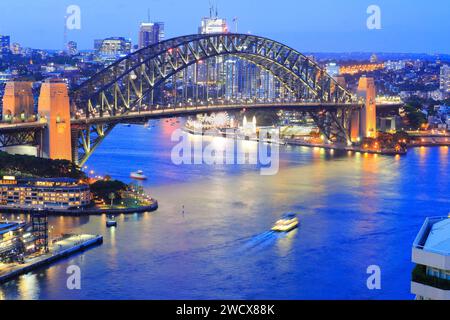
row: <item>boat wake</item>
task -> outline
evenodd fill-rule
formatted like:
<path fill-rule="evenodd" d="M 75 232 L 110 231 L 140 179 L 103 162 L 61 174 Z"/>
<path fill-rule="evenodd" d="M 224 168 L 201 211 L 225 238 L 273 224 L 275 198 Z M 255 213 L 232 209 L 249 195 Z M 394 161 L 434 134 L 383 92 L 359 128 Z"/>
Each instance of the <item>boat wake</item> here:
<path fill-rule="evenodd" d="M 266 231 L 266 232 L 256 235 L 252 237 L 242 246 L 241 251 L 244 252 L 249 251 L 247 250 L 261 249 L 271 245 L 280 237 L 283 236 L 283 235 L 273 231 Z"/>

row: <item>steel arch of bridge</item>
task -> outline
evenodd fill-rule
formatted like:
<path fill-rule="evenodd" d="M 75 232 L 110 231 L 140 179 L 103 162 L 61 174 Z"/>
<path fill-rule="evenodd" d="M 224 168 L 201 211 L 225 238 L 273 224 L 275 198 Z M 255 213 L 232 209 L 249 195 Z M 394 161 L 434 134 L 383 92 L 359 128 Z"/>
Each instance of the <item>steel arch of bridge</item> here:
<path fill-rule="evenodd" d="M 80 128 L 73 130 L 73 143 L 74 147 L 73 158 L 78 164 L 83 165 L 108 133 L 113 129 L 118 117 L 128 115 L 133 109 L 142 110 L 144 106 L 146 111 L 159 109 L 154 104 L 154 90 L 178 73 L 199 62 L 222 55 L 236 56 L 246 60 L 271 73 L 300 101 L 314 102 L 318 105 L 337 105 L 334 109 L 319 109 L 309 113 L 323 133 L 330 140 L 347 142 L 350 115 L 355 109 L 355 102 L 352 95 L 339 84 L 313 61 L 297 51 L 276 41 L 252 35 L 242 34 L 212 34 L 210 35 L 189 35 L 167 40 L 140 50 L 114 63 L 98 73 L 71 92 L 71 111 L 73 116 L 88 120 L 101 120 L 94 124 L 86 124 Z M 171 110 L 184 109 L 186 106 L 174 106 Z M 107 120 L 114 117 L 114 121 Z"/>
<path fill-rule="evenodd" d="M 270 72 L 293 93 L 300 99 L 328 103 L 351 103 L 352 95 L 339 84 L 313 61 L 297 51 L 276 41 L 252 35 L 238 34 L 213 34 L 209 35 L 191 35 L 170 39 L 140 50 L 116 62 L 100 72 L 71 92 L 72 114 L 82 109 L 85 117 L 102 117 L 106 114 L 115 116 L 129 112 L 134 107 L 140 106 L 149 98 L 149 105 L 153 105 L 152 94 L 153 90 L 177 73 L 198 62 L 221 55 L 231 55 L 243 58 Z"/>

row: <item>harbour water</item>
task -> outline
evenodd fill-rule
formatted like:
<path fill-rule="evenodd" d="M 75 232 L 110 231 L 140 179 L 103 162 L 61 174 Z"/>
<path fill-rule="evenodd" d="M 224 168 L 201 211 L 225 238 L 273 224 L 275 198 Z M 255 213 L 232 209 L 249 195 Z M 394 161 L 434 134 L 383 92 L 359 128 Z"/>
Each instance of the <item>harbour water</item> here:
<path fill-rule="evenodd" d="M 302 147 L 280 146 L 280 172 L 273 176 L 262 176 L 257 165 L 189 165 L 175 166 L 171 160 L 171 149 L 177 143 L 170 140 L 171 132 L 180 125 L 162 120 L 149 129 L 142 126 L 117 126 L 97 150 L 86 165 L 97 174 L 108 174 L 117 179 L 129 181 L 129 172 L 142 169 L 150 179 L 142 184 L 159 202 L 158 212 L 118 216 L 118 228 L 105 228 L 106 216 L 76 217 L 50 217 L 51 233 L 78 233 L 101 234 L 105 237 L 103 245 L 74 256 L 0 286 L 0 299 L 413 299 L 410 293 L 411 245 L 425 217 L 447 215 L 450 210 L 449 148 L 415 148 L 402 157 L 342 153 Z M 286 235 L 269 232 L 271 226 L 284 212 L 299 212 L 300 228 Z M 369 290 L 366 285 L 367 269 L 371 264 L 381 267 L 381 290 Z M 81 290 L 69 290 L 66 285 L 68 266 L 75 264 L 81 268 Z M 254 142 L 243 142 L 250 148 L 257 148 Z"/>

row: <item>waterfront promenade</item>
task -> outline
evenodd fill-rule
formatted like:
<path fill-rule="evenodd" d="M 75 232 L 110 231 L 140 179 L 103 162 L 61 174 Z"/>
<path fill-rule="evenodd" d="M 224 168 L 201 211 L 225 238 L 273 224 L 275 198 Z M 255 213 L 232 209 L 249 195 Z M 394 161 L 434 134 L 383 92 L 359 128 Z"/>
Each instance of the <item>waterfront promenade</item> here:
<path fill-rule="evenodd" d="M 117 207 L 113 208 L 107 207 L 97 207 L 97 206 L 89 208 L 71 209 L 46 208 L 45 210 L 49 216 L 82 216 L 109 214 L 129 214 L 151 212 L 158 210 L 158 202 L 154 199 L 150 204 L 142 206 L 126 207 Z M 0 211 L 4 213 L 30 213 L 37 210 L 29 207 L 20 207 L 0 206 Z"/>
<path fill-rule="evenodd" d="M 390 156 L 402 155 L 406 154 L 407 151 L 382 150 L 376 150 L 366 149 L 352 145 L 352 146 L 325 144 L 311 143 L 304 141 L 296 139 L 284 139 L 283 141 L 288 145 L 301 146 L 313 148 L 321 148 L 331 150 L 340 150 L 345 151 L 365 153 L 369 154 L 392 155 Z"/>
<path fill-rule="evenodd" d="M 103 236 L 99 235 L 94 235 L 82 234 L 80 235 L 68 235 L 50 245 L 48 253 L 41 254 L 28 257 L 25 259 L 25 263 L 21 264 L 17 263 L 5 264 L 0 263 L 0 283 L 3 283 L 20 275 L 25 274 L 33 270 L 50 264 L 57 260 L 67 257 L 77 252 L 82 251 L 88 248 L 103 243 Z"/>

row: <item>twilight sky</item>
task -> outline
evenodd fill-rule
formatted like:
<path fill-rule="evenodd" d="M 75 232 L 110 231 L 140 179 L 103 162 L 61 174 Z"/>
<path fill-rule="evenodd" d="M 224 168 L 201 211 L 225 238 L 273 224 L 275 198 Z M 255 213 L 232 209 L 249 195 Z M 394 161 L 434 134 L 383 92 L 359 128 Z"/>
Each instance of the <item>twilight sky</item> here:
<path fill-rule="evenodd" d="M 219 15 L 228 19 L 230 29 L 234 31 L 233 17 L 239 17 L 239 32 L 265 36 L 279 41 L 305 52 L 346 52 L 353 51 L 376 52 L 397 52 L 450 53 L 450 8 L 448 0 L 243 0 L 218 0 Z M 50 49 L 59 49 L 63 48 L 64 18 L 68 5 L 78 5 L 81 9 L 81 30 L 72 30 L 68 32 L 68 39 L 76 41 L 80 49 L 92 49 L 94 39 L 112 36 L 124 36 L 136 43 L 139 23 L 147 20 L 147 10 L 150 9 L 151 20 L 166 22 L 166 38 L 182 35 L 196 33 L 201 17 L 209 15 L 209 0 L 0 0 L 0 34 L 11 35 L 11 42 L 17 42 L 26 47 Z M 381 9 L 382 30 L 369 30 L 366 25 L 368 5 L 378 5 Z"/>

